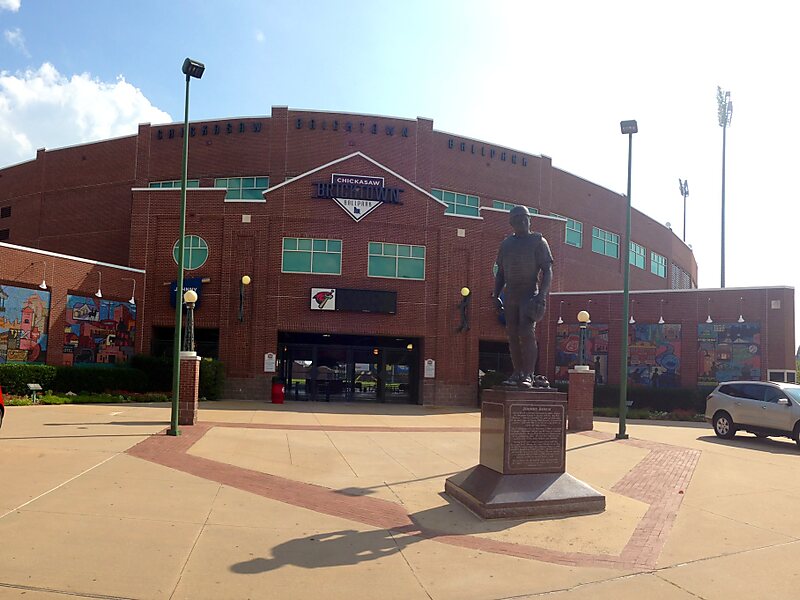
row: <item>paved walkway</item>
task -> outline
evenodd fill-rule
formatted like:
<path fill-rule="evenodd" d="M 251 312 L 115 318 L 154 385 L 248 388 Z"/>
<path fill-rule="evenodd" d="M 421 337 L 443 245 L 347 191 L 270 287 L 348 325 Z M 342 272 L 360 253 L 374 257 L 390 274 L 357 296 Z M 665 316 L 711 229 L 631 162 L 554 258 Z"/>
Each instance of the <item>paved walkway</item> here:
<path fill-rule="evenodd" d="M 718 440 L 706 425 L 630 423 L 631 440 L 614 441 L 615 422 L 598 422 L 594 432 L 568 435 L 567 471 L 607 494 L 607 510 L 601 514 L 553 520 L 482 521 L 443 494 L 444 478 L 477 462 L 479 414 L 474 411 L 425 409 L 421 407 L 293 403 L 282 405 L 227 402 L 203 404 L 198 426 L 184 428 L 178 438 L 162 435 L 170 413 L 165 405 L 10 407 L 0 439 L 0 598 L 434 598 L 640 598 L 646 595 L 667 599 L 793 596 L 800 587 L 800 526 L 800 481 L 795 475 L 800 454 L 789 440 L 759 440 L 742 433 L 733 441 Z"/>

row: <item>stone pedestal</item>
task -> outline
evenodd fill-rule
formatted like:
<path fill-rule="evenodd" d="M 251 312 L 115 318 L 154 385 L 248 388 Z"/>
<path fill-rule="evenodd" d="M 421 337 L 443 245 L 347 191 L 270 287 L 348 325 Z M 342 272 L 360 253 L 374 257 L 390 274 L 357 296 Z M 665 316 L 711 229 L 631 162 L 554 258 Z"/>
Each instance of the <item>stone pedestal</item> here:
<path fill-rule="evenodd" d="M 197 421 L 200 361 L 202 359 L 194 352 L 182 351 L 180 354 L 180 371 L 179 406 L 178 421 L 179 425 L 194 425 Z"/>
<path fill-rule="evenodd" d="M 480 464 L 446 479 L 445 492 L 462 503 L 482 518 L 556 517 L 601 512 L 605 509 L 605 497 L 586 484 L 566 473 L 566 431 L 567 399 L 565 394 L 554 391 L 527 391 L 493 389 L 484 391 L 481 418 Z"/>
<path fill-rule="evenodd" d="M 593 429 L 593 403 L 595 380 L 595 371 L 585 368 L 576 367 L 569 370 L 568 409 L 568 431 L 587 431 Z"/>

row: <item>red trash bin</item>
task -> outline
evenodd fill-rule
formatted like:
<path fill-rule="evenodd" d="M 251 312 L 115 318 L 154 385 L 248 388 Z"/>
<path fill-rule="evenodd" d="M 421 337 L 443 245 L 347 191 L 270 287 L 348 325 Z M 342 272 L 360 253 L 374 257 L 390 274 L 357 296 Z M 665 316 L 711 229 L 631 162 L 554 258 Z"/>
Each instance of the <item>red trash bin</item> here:
<path fill-rule="evenodd" d="M 273 404 L 283 404 L 285 397 L 285 390 L 283 381 L 279 377 L 275 377 L 272 379 L 271 394 L 271 400 Z"/>

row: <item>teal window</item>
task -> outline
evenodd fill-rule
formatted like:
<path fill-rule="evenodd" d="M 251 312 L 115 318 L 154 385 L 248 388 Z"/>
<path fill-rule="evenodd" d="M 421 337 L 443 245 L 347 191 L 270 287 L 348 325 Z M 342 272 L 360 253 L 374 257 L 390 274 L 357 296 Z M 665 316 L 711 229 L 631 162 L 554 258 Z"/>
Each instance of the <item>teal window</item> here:
<path fill-rule="evenodd" d="M 282 272 L 289 273 L 308 273 L 341 275 L 342 240 L 329 239 L 283 238 Z"/>
<path fill-rule="evenodd" d="M 661 255 L 651 251 L 651 273 L 663 278 L 666 278 L 667 270 L 667 259 Z"/>
<path fill-rule="evenodd" d="M 480 197 L 445 190 L 433 189 L 431 193 L 436 198 L 448 205 L 444 214 L 451 214 L 471 216 L 479 216 L 480 201 Z"/>
<path fill-rule="evenodd" d="M 180 189 L 181 185 L 181 180 L 172 180 L 170 181 L 166 181 L 150 182 L 149 185 L 150 188 L 176 188 Z M 200 183 L 198 179 L 187 180 L 187 188 L 196 188 L 200 187 Z"/>
<path fill-rule="evenodd" d="M 495 200 L 492 205 L 492 208 L 509 211 L 516 206 L 518 206 L 518 204 L 511 203 Z M 539 214 L 539 210 L 535 208 L 531 207 L 527 207 L 530 214 Z"/>
<path fill-rule="evenodd" d="M 186 235 L 184 238 L 184 269 L 191 270 L 203 266 L 208 258 L 209 252 L 207 242 L 202 238 L 195 235 Z M 178 264 L 178 241 L 176 241 L 173 248 L 173 258 L 176 264 Z"/>
<path fill-rule="evenodd" d="M 636 243 L 631 241 L 630 244 L 629 258 L 630 264 L 635 266 L 641 269 L 645 269 L 646 255 L 646 248 Z"/>
<path fill-rule="evenodd" d="M 574 219 L 572 219 L 556 213 L 551 213 L 552 216 L 558 217 L 566 219 L 565 230 L 565 243 L 578 248 L 582 248 L 582 243 L 583 223 Z"/>
<path fill-rule="evenodd" d="M 425 276 L 425 246 L 420 246 L 378 242 L 368 242 L 368 276 L 373 277 L 379 277 L 424 280 Z"/>
<path fill-rule="evenodd" d="M 255 176 L 251 177 L 241 177 L 219 178 L 215 179 L 215 187 L 228 189 L 225 200 L 263 200 L 263 193 L 269 186 L 269 177 L 265 176 Z"/>
<path fill-rule="evenodd" d="M 619 235 L 593 226 L 592 231 L 592 251 L 604 255 L 615 258 L 619 258 Z"/>

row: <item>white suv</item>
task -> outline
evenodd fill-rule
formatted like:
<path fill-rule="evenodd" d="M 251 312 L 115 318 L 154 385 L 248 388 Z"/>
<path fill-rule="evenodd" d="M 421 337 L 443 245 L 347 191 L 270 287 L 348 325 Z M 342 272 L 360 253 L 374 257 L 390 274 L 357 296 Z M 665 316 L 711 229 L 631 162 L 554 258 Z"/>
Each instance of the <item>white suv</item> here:
<path fill-rule="evenodd" d="M 705 420 L 711 423 L 717 436 L 728 439 L 733 437 L 738 429 L 755 434 L 757 437 L 780 436 L 792 438 L 800 447 L 800 385 L 768 382 L 739 381 L 721 383 L 707 398 Z"/>

